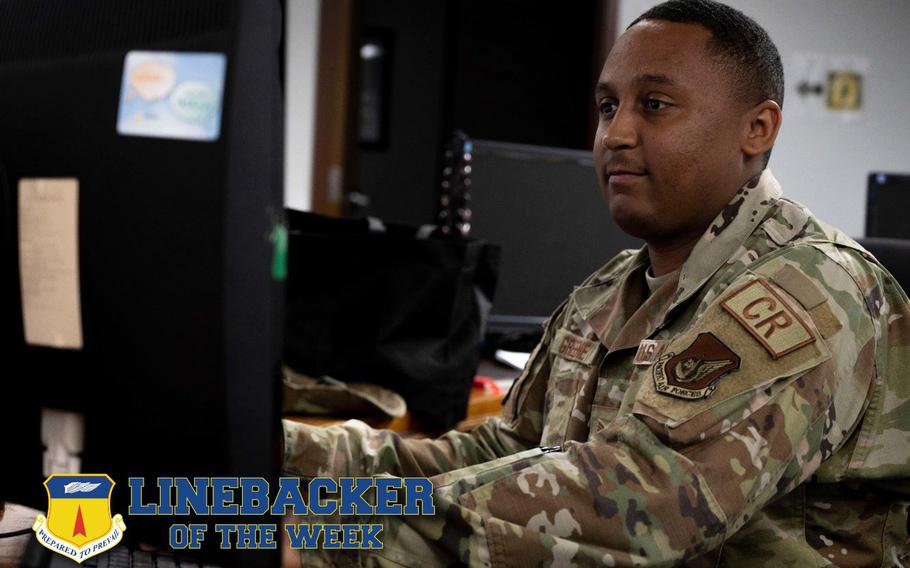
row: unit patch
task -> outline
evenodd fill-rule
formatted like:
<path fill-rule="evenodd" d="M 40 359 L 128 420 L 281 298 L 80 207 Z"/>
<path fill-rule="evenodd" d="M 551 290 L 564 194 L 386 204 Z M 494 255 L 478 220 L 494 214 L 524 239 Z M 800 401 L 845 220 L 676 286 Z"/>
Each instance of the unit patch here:
<path fill-rule="evenodd" d="M 718 380 L 723 376 L 738 369 L 740 365 L 740 357 L 730 349 L 712 333 L 701 333 L 686 349 L 679 353 L 670 352 L 661 357 L 653 367 L 653 376 L 656 390 L 663 394 L 689 400 L 706 398 L 714 392 Z"/>
<path fill-rule="evenodd" d="M 756 279 L 735 291 L 721 303 L 722 307 L 736 319 L 771 355 L 773 359 L 777 359 L 815 341 L 816 337 L 797 314 L 765 280 Z"/>

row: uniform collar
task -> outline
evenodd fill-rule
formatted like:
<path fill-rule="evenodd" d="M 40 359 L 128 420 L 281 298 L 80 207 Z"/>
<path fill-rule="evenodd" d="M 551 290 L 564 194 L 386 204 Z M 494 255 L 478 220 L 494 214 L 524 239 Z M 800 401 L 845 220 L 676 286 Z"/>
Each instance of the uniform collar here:
<path fill-rule="evenodd" d="M 670 309 L 684 302 L 702 287 L 714 274 L 745 242 L 763 220 L 768 211 L 775 205 L 781 196 L 780 185 L 769 169 L 765 169 L 757 181 L 753 181 L 740 188 L 729 203 L 715 218 L 695 246 L 682 267 L 676 292 L 671 304 Z"/>
<path fill-rule="evenodd" d="M 660 310 L 660 318 L 696 293 L 713 275 L 746 241 L 781 196 L 780 186 L 769 169 L 765 169 L 757 181 L 753 180 L 739 189 L 725 208 L 719 213 L 699 240 L 681 269 L 676 289 L 666 310 Z M 647 247 L 643 247 L 619 269 L 614 277 L 602 279 L 593 284 L 577 288 L 572 295 L 580 315 L 591 323 L 597 336 L 607 345 L 611 344 L 614 336 L 631 316 L 627 295 L 642 285 L 643 275 L 636 274 L 649 264 Z M 648 330 L 648 336 L 661 322 L 653 321 L 654 329 Z M 621 286 L 619 292 L 612 290 L 615 285 Z"/>

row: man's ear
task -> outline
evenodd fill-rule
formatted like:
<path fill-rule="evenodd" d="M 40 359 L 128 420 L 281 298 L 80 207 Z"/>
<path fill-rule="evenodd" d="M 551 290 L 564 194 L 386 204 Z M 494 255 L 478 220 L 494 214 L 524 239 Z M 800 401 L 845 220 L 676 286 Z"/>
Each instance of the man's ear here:
<path fill-rule="evenodd" d="M 749 158 L 765 154 L 774 144 L 782 122 L 782 114 L 780 106 L 772 100 L 767 100 L 752 108 L 744 117 L 741 144 L 743 153 Z"/>

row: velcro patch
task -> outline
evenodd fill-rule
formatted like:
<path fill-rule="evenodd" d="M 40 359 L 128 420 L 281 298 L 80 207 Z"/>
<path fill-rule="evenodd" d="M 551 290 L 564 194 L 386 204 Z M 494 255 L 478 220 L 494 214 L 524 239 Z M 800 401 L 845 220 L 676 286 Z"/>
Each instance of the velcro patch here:
<path fill-rule="evenodd" d="M 634 365 L 650 365 L 656 362 L 666 349 L 669 342 L 666 340 L 653 340 L 645 339 L 640 342 L 639 347 L 634 357 L 633 362 Z"/>
<path fill-rule="evenodd" d="M 810 310 L 824 303 L 827 299 L 823 292 L 816 286 L 812 282 L 806 275 L 791 264 L 787 263 L 780 269 L 771 276 L 772 280 L 797 300 L 806 310 Z"/>
<path fill-rule="evenodd" d="M 721 302 L 722 307 L 736 319 L 771 355 L 773 359 L 777 359 L 802 347 L 816 341 L 816 337 L 807 325 L 777 292 L 765 280 L 758 278 L 739 288 Z"/>
<path fill-rule="evenodd" d="M 670 352 L 660 358 L 653 368 L 654 387 L 659 393 L 689 400 L 706 398 L 714 392 L 718 380 L 723 376 L 738 369 L 740 365 L 740 357 L 729 348 L 712 333 L 700 333 L 688 347 L 679 353 Z"/>
<path fill-rule="evenodd" d="M 589 365 L 593 363 L 595 357 L 597 352 L 598 342 L 578 336 L 564 329 L 560 329 L 557 333 L 554 341 L 552 351 L 566 359 Z"/>

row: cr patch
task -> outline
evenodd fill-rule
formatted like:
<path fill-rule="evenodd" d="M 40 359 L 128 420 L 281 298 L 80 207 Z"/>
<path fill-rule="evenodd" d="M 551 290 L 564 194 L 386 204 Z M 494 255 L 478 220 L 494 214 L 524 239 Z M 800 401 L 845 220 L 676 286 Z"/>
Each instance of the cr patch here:
<path fill-rule="evenodd" d="M 721 303 L 722 307 L 736 319 L 771 355 L 773 359 L 777 359 L 815 341 L 816 337 L 805 323 L 778 293 L 764 279 L 756 279 L 741 287 L 734 292 Z"/>

